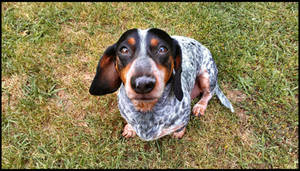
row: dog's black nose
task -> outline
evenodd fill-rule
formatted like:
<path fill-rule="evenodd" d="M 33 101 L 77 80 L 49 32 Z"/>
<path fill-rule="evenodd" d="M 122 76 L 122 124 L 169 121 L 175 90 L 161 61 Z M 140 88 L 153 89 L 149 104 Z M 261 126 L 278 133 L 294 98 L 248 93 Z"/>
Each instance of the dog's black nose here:
<path fill-rule="evenodd" d="M 131 81 L 131 85 L 134 91 L 139 94 L 145 94 L 151 92 L 155 86 L 156 80 L 155 78 L 151 76 L 147 76 L 143 75 L 144 76 L 132 77 Z"/>

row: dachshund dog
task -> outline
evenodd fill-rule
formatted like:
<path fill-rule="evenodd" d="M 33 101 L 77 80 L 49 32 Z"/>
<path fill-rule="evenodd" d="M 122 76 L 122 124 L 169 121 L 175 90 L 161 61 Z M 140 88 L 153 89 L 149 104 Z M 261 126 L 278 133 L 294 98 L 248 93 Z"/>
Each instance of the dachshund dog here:
<path fill-rule="evenodd" d="M 123 118 L 127 121 L 122 134 L 126 138 L 133 137 L 137 134 L 140 138 L 146 141 L 157 139 L 172 133 L 175 138 L 182 138 L 185 132 L 191 113 L 191 100 L 198 96 L 202 95 L 199 101 L 193 106 L 192 113 L 196 116 L 204 115 L 208 103 L 214 94 L 220 99 L 221 103 L 234 112 L 232 105 L 219 88 L 217 81 L 218 70 L 210 52 L 207 48 L 195 40 L 187 37 L 179 36 L 170 36 L 164 31 L 156 28 L 146 29 L 147 30 L 132 29 L 125 32 L 116 43 L 108 47 L 105 51 L 97 66 L 96 73 L 89 90 L 90 94 L 99 96 L 112 93 L 119 89 L 118 94 L 118 107 Z"/>

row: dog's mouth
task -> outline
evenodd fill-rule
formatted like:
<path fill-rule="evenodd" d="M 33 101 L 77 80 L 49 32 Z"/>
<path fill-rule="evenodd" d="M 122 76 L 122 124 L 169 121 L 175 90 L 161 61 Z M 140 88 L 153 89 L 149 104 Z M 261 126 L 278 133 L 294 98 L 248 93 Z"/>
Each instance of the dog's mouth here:
<path fill-rule="evenodd" d="M 152 109 L 158 101 L 158 98 L 142 97 L 138 97 L 140 98 L 132 98 L 131 100 L 136 110 L 143 112 L 151 111 Z"/>
<path fill-rule="evenodd" d="M 133 98 L 132 100 L 136 101 L 139 102 L 137 101 L 142 102 L 151 102 L 156 101 L 159 99 L 157 98 L 153 98 L 145 97 L 141 97 L 139 98 Z"/>

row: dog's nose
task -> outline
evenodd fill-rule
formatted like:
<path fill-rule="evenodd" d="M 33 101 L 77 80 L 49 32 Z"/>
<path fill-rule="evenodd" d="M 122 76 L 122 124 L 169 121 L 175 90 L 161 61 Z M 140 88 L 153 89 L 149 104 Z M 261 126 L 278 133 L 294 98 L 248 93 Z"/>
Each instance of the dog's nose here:
<path fill-rule="evenodd" d="M 152 91 L 155 85 L 156 81 L 156 79 L 155 78 L 151 76 L 147 76 L 143 75 L 144 76 L 132 77 L 131 81 L 131 85 L 134 91 L 139 94 L 144 94 L 148 93 Z"/>

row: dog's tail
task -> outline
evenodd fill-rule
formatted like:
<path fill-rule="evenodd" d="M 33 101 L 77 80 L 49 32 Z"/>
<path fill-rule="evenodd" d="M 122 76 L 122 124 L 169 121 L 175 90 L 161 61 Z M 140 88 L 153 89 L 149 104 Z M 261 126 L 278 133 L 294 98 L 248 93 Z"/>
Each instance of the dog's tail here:
<path fill-rule="evenodd" d="M 234 113 L 234 109 L 231 103 L 230 102 L 223 93 L 219 87 L 218 83 L 216 86 L 216 88 L 215 92 L 217 96 L 223 105 L 230 109 L 232 113 L 233 111 Z"/>

